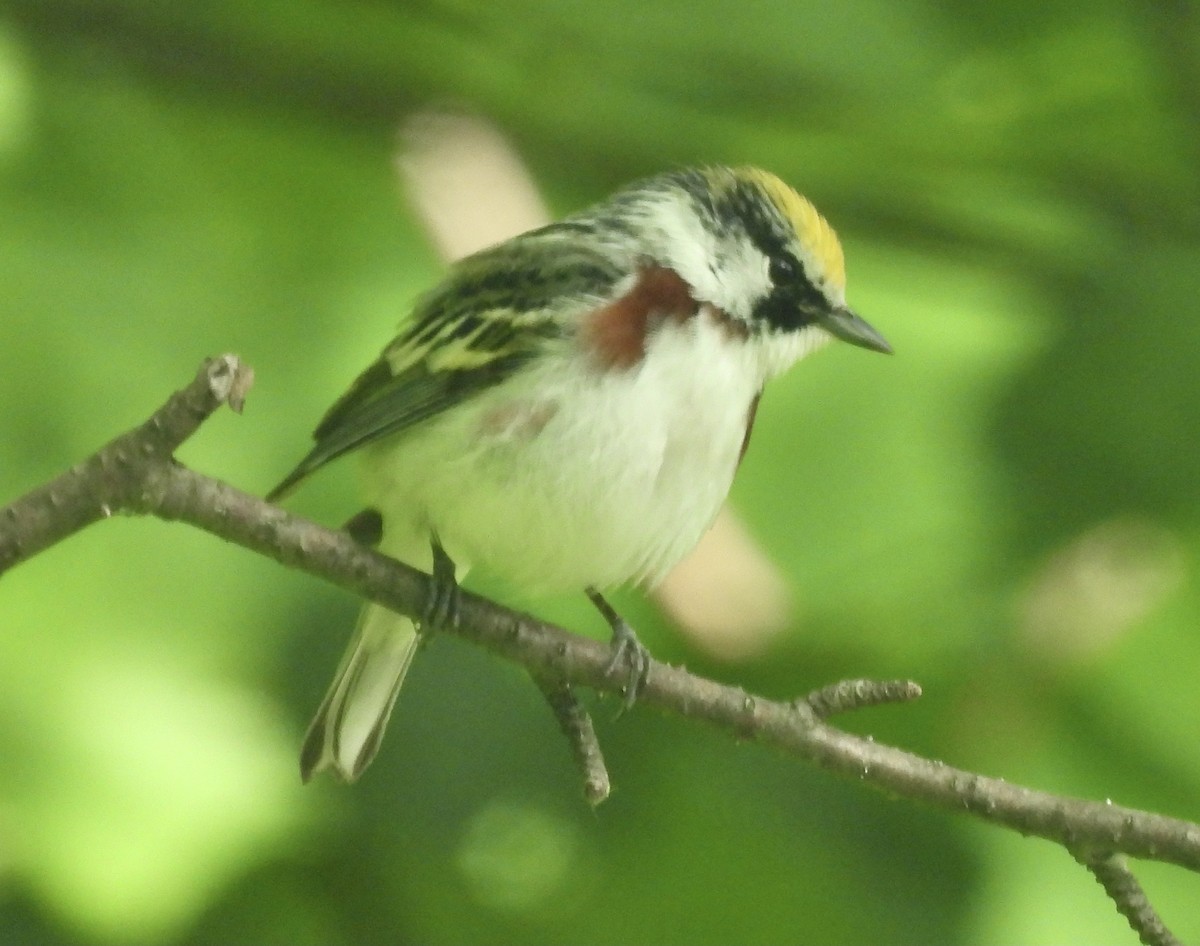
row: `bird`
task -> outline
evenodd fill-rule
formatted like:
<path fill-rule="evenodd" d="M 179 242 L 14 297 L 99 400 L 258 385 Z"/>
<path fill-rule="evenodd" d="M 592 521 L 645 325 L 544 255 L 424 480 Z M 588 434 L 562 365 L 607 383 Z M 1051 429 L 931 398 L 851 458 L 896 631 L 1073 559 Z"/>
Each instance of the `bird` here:
<path fill-rule="evenodd" d="M 613 628 L 610 671 L 628 665 L 627 698 L 635 695 L 651 666 L 648 653 L 603 594 L 624 584 L 651 587 L 697 544 L 720 510 L 746 452 L 764 385 L 834 338 L 871 351 L 892 352 L 881 334 L 845 305 L 845 260 L 837 235 L 811 202 L 774 174 L 756 167 L 708 166 L 673 170 L 629 184 L 601 203 L 487 248 L 452 264 L 442 281 L 416 302 L 399 332 L 319 421 L 311 450 L 266 498 L 277 502 L 324 465 L 351 452 L 359 455 L 365 498 L 382 529 L 378 550 L 433 575 L 438 594 L 418 621 L 367 603 L 339 668 L 306 734 L 299 763 L 304 782 L 326 768 L 348 783 L 358 779 L 376 755 L 406 673 L 426 632 L 454 620 L 455 589 L 474 564 L 534 595 L 583 589 Z"/>

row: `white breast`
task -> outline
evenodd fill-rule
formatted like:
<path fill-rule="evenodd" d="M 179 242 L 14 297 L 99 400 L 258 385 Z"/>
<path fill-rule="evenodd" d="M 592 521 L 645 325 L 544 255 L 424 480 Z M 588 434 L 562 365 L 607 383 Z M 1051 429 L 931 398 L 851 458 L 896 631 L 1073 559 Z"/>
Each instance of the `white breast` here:
<path fill-rule="evenodd" d="M 532 592 L 603 588 L 631 581 L 653 583 L 690 550 L 711 523 L 728 492 L 737 465 L 751 403 L 780 356 L 765 357 L 759 343 L 730 336 L 728 329 L 704 313 L 682 324 L 668 323 L 651 336 L 644 361 L 629 369 L 604 372 L 584 363 L 582 353 L 554 356 L 419 429 L 366 452 L 373 501 L 385 515 L 385 550 L 403 557 L 435 531 L 453 559 L 482 567 Z"/>

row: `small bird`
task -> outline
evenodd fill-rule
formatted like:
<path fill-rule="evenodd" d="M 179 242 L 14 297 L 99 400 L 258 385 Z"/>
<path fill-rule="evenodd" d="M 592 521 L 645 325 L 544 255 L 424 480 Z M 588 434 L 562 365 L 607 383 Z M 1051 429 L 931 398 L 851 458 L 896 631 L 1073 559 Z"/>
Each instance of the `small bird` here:
<path fill-rule="evenodd" d="M 719 511 L 745 453 L 765 383 L 832 338 L 882 353 L 892 351 L 880 334 L 846 307 L 844 258 L 836 234 L 810 203 L 777 177 L 754 167 L 710 167 L 670 172 L 632 184 L 594 207 L 483 250 L 454 264 L 444 280 L 419 301 L 398 335 L 319 422 L 312 450 L 266 498 L 275 501 L 320 467 L 353 450 L 361 453 L 368 506 L 382 517 L 381 552 L 434 575 L 439 592 L 421 630 L 453 620 L 455 590 L 468 565 L 475 563 L 533 593 L 584 589 L 614 629 L 611 670 L 624 661 L 630 668 L 627 699 L 648 674 L 649 656 L 601 592 L 628 582 L 651 586 L 696 545 Z M 347 782 L 357 779 L 373 759 L 420 638 L 417 622 L 368 603 L 332 685 L 307 732 L 300 759 L 303 780 L 328 767 Z"/>

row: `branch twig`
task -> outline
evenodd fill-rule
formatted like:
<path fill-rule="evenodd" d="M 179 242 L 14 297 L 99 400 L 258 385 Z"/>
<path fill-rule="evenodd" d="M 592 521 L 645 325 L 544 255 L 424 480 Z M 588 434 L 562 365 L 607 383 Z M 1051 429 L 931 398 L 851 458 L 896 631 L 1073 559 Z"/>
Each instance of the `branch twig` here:
<path fill-rule="evenodd" d="M 1143 889 L 1122 858 L 1111 851 L 1096 855 L 1077 855 L 1077 859 L 1094 875 L 1145 946 L 1183 946 L 1165 925 L 1149 901 Z"/>
<path fill-rule="evenodd" d="M 571 747 L 574 760 L 582 778 L 585 799 L 594 808 L 607 799 L 611 789 L 609 776 L 591 718 L 568 683 L 545 675 L 533 673 L 532 677 L 551 709 Z"/>
<path fill-rule="evenodd" d="M 1118 854 L 1171 863 L 1200 873 L 1200 825 L 1126 807 L 1049 794 L 955 768 L 834 728 L 825 719 L 864 706 L 915 699 L 921 691 L 911 682 L 844 681 L 787 704 L 770 700 L 693 675 L 679 667 L 656 663 L 639 697 L 639 704 L 710 723 L 744 739 L 753 739 L 809 760 L 826 769 L 894 795 L 960 813 L 1055 842 L 1072 852 L 1095 875 L 1145 943 L 1175 943 Z M 119 437 L 64 474 L 0 510 L 0 573 L 98 520 L 120 511 L 184 521 L 412 617 L 420 614 L 433 587 L 429 577 L 361 545 L 346 531 L 330 530 L 178 464 L 171 454 L 224 401 L 237 410 L 253 375 L 234 355 L 207 361 L 192 383 L 169 399 L 146 423 Z M 596 797 L 608 787 L 595 739 L 574 714 L 580 707 L 560 698 L 575 684 L 617 693 L 621 684 L 608 677 L 608 648 L 462 590 L 457 634 L 525 666 L 571 722 L 568 731 Z"/>

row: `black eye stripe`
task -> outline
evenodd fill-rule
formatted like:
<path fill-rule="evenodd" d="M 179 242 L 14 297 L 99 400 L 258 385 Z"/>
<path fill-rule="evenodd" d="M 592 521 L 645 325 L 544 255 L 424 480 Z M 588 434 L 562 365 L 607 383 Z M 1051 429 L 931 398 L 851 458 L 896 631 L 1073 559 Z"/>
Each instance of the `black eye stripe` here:
<path fill-rule="evenodd" d="M 831 308 L 825 297 L 805 280 L 777 287 L 754 307 L 754 318 L 774 328 L 786 330 L 795 330 L 817 322 Z"/>
<path fill-rule="evenodd" d="M 795 282 L 800 275 L 801 270 L 797 261 L 789 255 L 777 255 L 770 258 L 769 267 L 769 276 L 772 282 L 777 288 Z"/>

